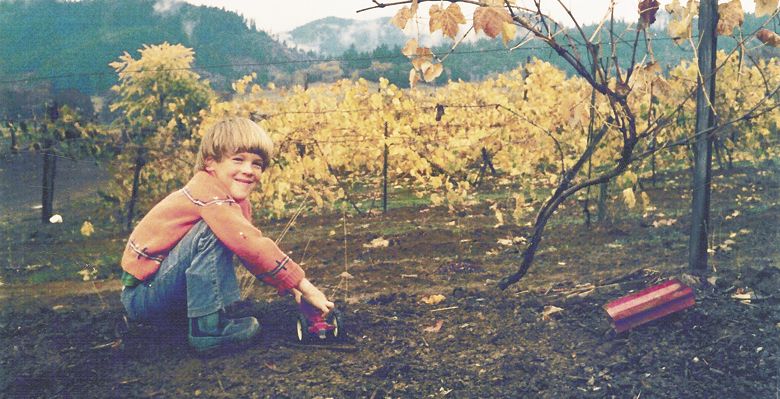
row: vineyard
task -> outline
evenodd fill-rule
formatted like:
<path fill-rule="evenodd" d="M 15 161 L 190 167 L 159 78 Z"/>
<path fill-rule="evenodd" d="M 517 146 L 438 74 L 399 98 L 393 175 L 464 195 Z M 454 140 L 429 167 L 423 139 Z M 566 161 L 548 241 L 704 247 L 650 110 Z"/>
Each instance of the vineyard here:
<path fill-rule="evenodd" d="M 117 76 L 106 106 L 113 120 L 108 123 L 71 105 L 47 103 L 43 114 L 0 123 L 0 300 L 0 340 L 7 349 L 0 357 L 0 393 L 8 397 L 736 397 L 772 397 L 780 392 L 780 346 L 775 338 L 780 324 L 779 213 L 780 59 L 756 56 L 759 45 L 778 46 L 780 39 L 767 29 L 736 35 L 733 51 L 701 48 L 692 61 L 664 67 L 640 36 L 655 19 L 658 2 L 640 1 L 638 23 L 620 43 L 633 45 L 630 60 L 618 60 L 614 32 L 564 33 L 538 9 L 487 1 L 475 9 L 472 28 L 511 47 L 523 30 L 567 61 L 573 72 L 534 58 L 479 81 L 440 81 L 449 54 L 435 54 L 412 38 L 401 51 L 410 60 L 409 88 L 400 88 L 386 80 L 351 79 L 291 86 L 258 83 L 254 71 L 232 83 L 230 92 L 216 92 L 194 66 L 195 52 L 179 44 L 144 45 L 135 55 L 126 52 L 109 65 Z M 249 118 L 266 130 L 274 141 L 274 155 L 252 196 L 254 223 L 300 263 L 343 313 L 346 334 L 337 343 L 301 345 L 292 337 L 296 314 L 292 302 L 255 283 L 239 266 L 243 297 L 229 312 L 261 319 L 261 339 L 244 351 L 202 359 L 186 349 L 186 319 L 163 326 L 126 320 L 119 299 L 119 261 L 129 231 L 154 204 L 190 180 L 200 139 L 210 126 L 229 115 Z M 602 307 L 609 301 L 675 277 L 694 288 L 696 306 L 624 333 L 615 333 Z M 456 1 L 447 6 L 429 6 L 429 28 L 455 40 L 466 21 Z M 667 6 L 671 39 L 692 41 L 693 1 L 683 7 L 676 1 Z M 741 25 L 734 1 L 721 4 L 712 33 L 729 37 Z M 401 7 L 391 23 L 403 29 L 420 11 L 416 0 Z M 757 10 L 770 16 L 764 26 L 777 19 L 777 4 Z M 704 72 L 702 60 L 710 54 L 712 73 Z M 711 157 L 701 173 L 703 148 Z"/>

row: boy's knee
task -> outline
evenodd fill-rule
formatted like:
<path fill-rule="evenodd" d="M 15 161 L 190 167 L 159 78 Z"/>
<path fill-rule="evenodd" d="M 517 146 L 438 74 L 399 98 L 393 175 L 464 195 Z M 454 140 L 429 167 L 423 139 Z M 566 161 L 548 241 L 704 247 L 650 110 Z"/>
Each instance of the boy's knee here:
<path fill-rule="evenodd" d="M 217 238 L 216 236 L 210 228 L 205 222 L 201 220 L 192 228 L 195 229 L 196 246 L 199 253 L 213 248 L 217 246 L 221 246 L 221 242 Z"/>

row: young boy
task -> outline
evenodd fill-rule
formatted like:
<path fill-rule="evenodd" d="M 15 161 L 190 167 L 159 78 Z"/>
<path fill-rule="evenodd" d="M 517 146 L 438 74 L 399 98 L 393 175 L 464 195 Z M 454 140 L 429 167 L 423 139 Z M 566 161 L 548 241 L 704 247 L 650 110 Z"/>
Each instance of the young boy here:
<path fill-rule="evenodd" d="M 230 320 L 224 313 L 225 307 L 239 299 L 239 290 L 232 260 L 235 253 L 247 269 L 265 283 L 275 287 L 280 295 L 293 294 L 298 301 L 305 300 L 326 315 L 335 305 L 305 277 L 304 271 L 251 223 L 251 210 L 248 196 L 257 184 L 263 171 L 268 167 L 273 151 L 273 144 L 263 129 L 247 118 L 226 118 L 211 126 L 204 135 L 197 156 L 194 176 L 183 188 L 169 195 L 151 209 L 131 233 L 121 261 L 123 271 L 121 300 L 130 318 L 137 320 L 159 319 L 173 313 L 186 311 L 189 321 L 189 343 L 196 350 L 205 351 L 248 341 L 258 333 L 259 323 L 253 316 Z"/>

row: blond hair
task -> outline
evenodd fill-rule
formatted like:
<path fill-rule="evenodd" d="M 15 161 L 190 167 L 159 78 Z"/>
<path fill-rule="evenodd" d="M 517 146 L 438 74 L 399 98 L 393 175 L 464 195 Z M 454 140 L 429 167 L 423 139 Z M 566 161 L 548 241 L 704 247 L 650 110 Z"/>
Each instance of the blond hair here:
<path fill-rule="evenodd" d="M 273 152 L 273 143 L 266 131 L 250 119 L 239 117 L 229 117 L 220 120 L 207 129 L 201 141 L 196 159 L 195 172 L 205 170 L 205 161 L 210 158 L 218 162 L 225 157 L 242 152 L 248 152 L 257 154 L 262 158 L 264 171 L 269 165 Z"/>

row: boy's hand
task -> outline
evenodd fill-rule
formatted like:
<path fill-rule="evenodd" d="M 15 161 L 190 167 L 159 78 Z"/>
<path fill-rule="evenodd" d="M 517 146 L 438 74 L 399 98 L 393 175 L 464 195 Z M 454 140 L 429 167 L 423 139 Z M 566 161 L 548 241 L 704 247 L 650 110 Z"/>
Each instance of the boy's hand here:
<path fill-rule="evenodd" d="M 325 295 L 307 279 L 303 278 L 296 289 L 291 290 L 295 298 L 296 302 L 300 303 L 301 299 L 305 300 L 310 304 L 322 312 L 325 317 L 335 306 L 333 302 L 329 301 Z"/>

